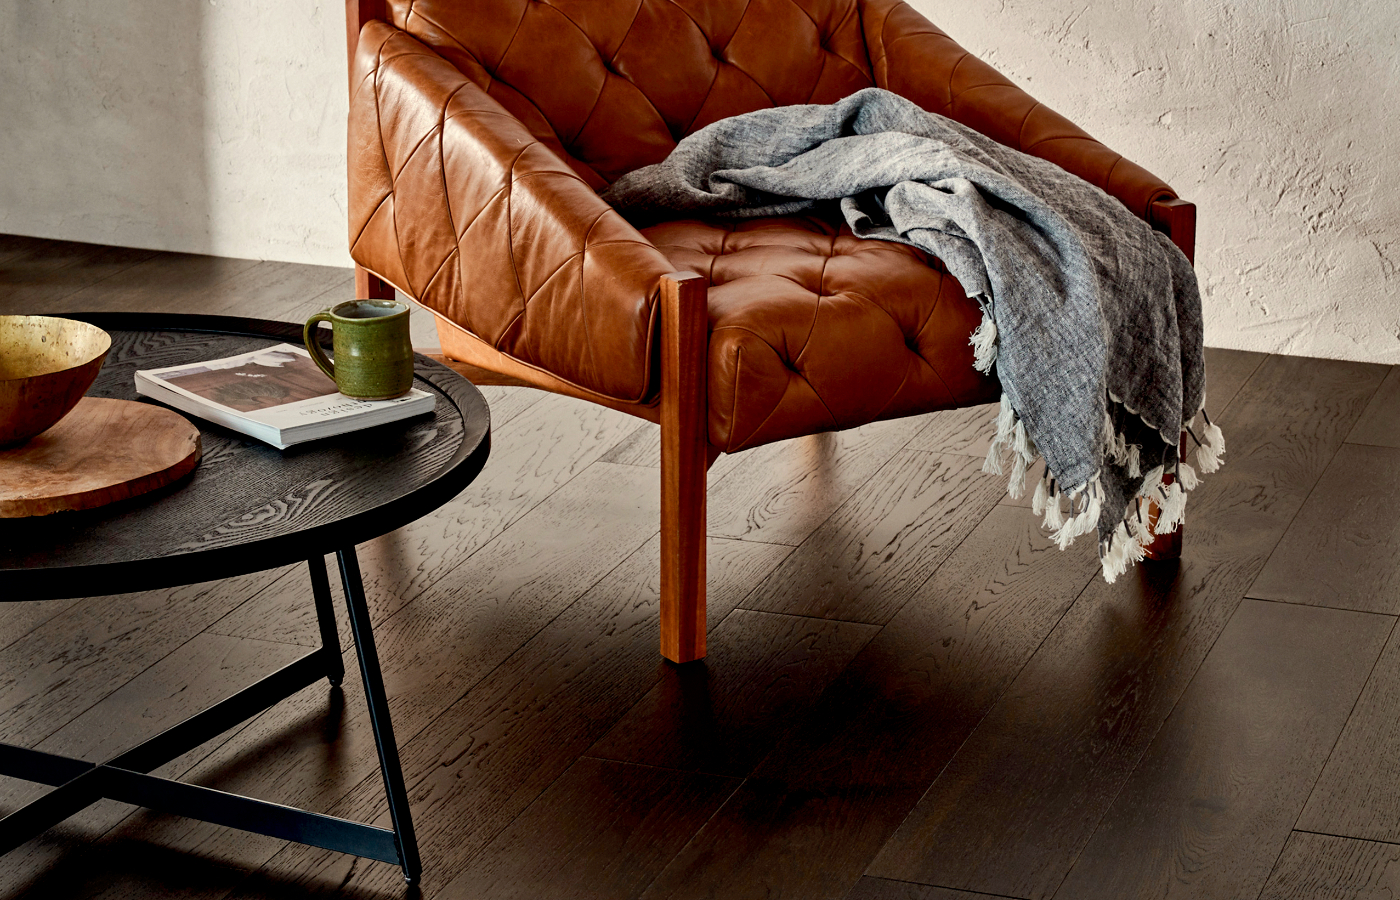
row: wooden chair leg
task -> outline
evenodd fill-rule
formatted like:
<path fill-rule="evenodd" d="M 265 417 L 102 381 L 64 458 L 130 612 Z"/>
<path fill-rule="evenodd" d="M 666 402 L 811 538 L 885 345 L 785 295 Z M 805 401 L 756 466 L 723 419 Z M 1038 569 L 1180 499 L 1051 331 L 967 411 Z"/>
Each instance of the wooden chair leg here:
<path fill-rule="evenodd" d="M 355 265 L 355 299 L 370 299 L 391 300 L 395 299 L 395 288 L 363 267 Z"/>
<path fill-rule="evenodd" d="M 661 362 L 660 422 L 661 426 L 661 595 L 660 626 L 662 655 L 673 662 L 682 663 L 704 658 L 706 651 L 706 489 L 710 452 L 706 395 L 708 326 L 707 283 L 700 275 L 679 273 L 662 277 L 660 294 Z"/>

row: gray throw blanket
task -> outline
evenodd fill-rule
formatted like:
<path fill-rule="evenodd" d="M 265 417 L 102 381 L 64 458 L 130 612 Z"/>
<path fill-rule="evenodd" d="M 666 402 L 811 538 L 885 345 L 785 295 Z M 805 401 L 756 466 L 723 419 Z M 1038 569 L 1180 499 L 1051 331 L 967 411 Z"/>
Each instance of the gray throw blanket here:
<path fill-rule="evenodd" d="M 835 203 L 856 236 L 909 243 L 936 256 L 982 306 L 985 319 L 971 337 L 979 370 L 995 369 L 1004 393 L 987 470 L 1001 475 L 1010 454 L 1010 493 L 1020 497 L 1028 468 L 1042 455 L 1048 472 L 1035 489 L 1034 508 L 1063 548 L 1079 535 L 1097 529 L 1105 577 L 1110 581 L 1143 556 L 1142 544 L 1152 539 L 1140 498 L 1153 498 L 1160 506 L 1155 533 L 1172 532 L 1183 519 L 1185 492 L 1196 486 L 1196 472 L 1182 458 L 1179 436 L 1203 409 L 1205 384 L 1200 296 L 1192 267 L 1178 248 L 1106 193 L 1045 160 L 1023 154 L 891 93 L 872 87 L 834 104 L 771 108 L 718 121 L 683 139 L 665 161 L 622 176 L 603 196 L 632 219 L 684 212 L 729 217 L 771 216 L 815 211 Z M 1207 419 L 1204 429 L 1194 429 L 1197 468 L 1212 472 L 1219 466 L 1224 437 Z"/>

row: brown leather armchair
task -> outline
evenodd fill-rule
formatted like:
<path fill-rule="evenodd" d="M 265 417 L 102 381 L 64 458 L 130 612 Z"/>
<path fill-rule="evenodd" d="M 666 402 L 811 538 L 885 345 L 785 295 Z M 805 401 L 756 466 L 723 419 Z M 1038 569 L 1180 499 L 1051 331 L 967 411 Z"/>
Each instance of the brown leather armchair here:
<path fill-rule="evenodd" d="M 719 118 L 775 105 L 832 102 L 868 86 L 888 89 L 1023 151 L 1043 157 L 1103 188 L 1192 253 L 1195 211 L 1160 180 L 1027 95 L 898 0 L 346 0 L 350 57 L 349 172 L 350 241 L 360 297 L 392 296 L 394 287 L 435 313 L 445 355 L 496 382 L 525 384 L 586 399 L 662 424 L 661 653 L 679 663 L 705 655 L 705 502 L 707 469 L 716 457 L 780 439 L 994 400 L 1000 386 L 974 370 L 969 337 L 981 312 L 936 260 L 909 246 L 856 239 L 839 221 L 806 215 L 725 222 L 683 218 L 637 229 L 597 196 L 618 175 L 663 159 L 681 137 Z"/>

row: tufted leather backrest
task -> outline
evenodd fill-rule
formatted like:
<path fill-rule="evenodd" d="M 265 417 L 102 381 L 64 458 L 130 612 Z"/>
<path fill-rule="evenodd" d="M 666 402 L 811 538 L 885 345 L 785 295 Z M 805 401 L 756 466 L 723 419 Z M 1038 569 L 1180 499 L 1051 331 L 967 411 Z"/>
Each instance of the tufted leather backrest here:
<path fill-rule="evenodd" d="M 682 137 L 718 119 L 762 108 L 803 103 L 829 103 L 874 84 L 857 0 L 389 0 L 391 22 L 435 49 L 528 127 L 534 137 L 555 151 L 596 190 L 626 172 L 662 160 Z"/>

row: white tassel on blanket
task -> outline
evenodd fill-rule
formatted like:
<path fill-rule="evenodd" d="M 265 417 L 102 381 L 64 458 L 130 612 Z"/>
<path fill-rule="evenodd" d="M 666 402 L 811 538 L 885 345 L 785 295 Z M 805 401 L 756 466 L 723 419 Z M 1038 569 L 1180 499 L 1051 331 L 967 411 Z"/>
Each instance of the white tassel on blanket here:
<path fill-rule="evenodd" d="M 1182 484 L 1175 481 L 1165 488 L 1165 498 L 1161 503 L 1158 517 L 1154 530 L 1155 535 L 1171 533 L 1184 523 L 1184 513 L 1186 502 L 1186 493 L 1182 488 Z"/>
<path fill-rule="evenodd" d="M 1130 566 L 1142 561 L 1145 557 L 1145 551 L 1137 537 L 1129 533 L 1129 529 L 1126 523 L 1120 523 L 1116 530 L 1110 534 L 1110 538 L 1105 543 L 1107 548 L 1101 551 L 1101 562 L 1105 581 L 1110 584 L 1114 583 L 1119 576 L 1125 573 Z"/>
<path fill-rule="evenodd" d="M 981 324 L 973 331 L 969 342 L 974 349 L 974 367 L 978 372 L 989 373 L 997 357 L 997 329 L 992 316 L 989 311 L 984 313 Z"/>
<path fill-rule="evenodd" d="M 1225 451 L 1225 442 L 1221 429 L 1206 417 L 1206 424 L 1194 454 L 1194 458 L 1197 466 L 1203 474 L 1210 474 L 1215 472 L 1220 468 L 1221 458 Z"/>

